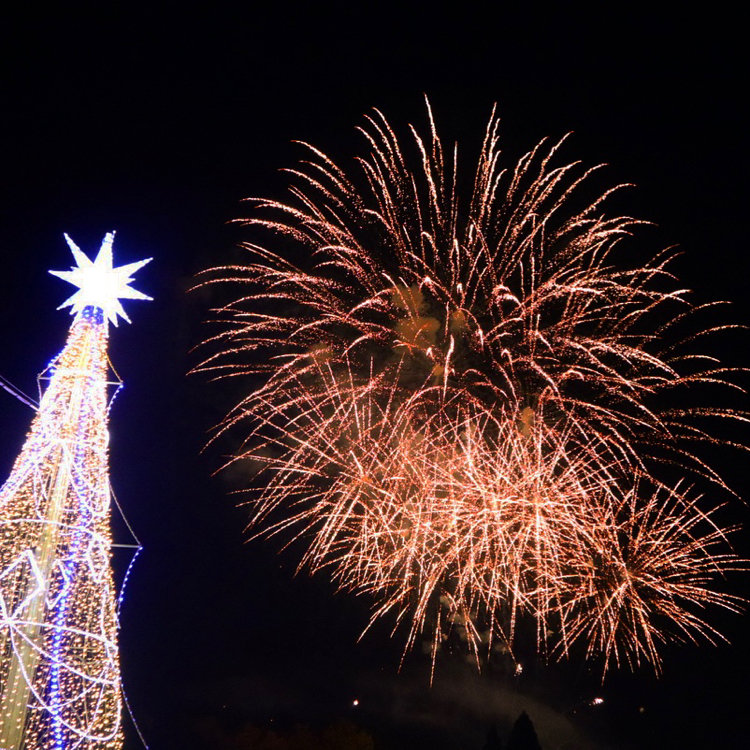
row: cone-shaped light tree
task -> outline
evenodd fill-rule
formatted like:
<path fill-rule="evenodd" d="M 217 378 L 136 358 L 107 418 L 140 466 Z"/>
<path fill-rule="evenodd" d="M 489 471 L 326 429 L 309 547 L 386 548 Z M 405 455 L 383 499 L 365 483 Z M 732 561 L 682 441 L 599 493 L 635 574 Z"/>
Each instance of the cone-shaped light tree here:
<path fill-rule="evenodd" d="M 118 315 L 128 320 L 119 299 L 151 299 L 130 287 L 133 274 L 148 260 L 113 268 L 112 249 L 114 233 L 108 233 L 94 262 L 65 235 L 77 264 L 68 272 L 51 272 L 79 288 L 61 307 L 69 306 L 75 316 L 64 348 L 43 374 L 48 382 L 24 445 L 0 494 L 0 749 L 5 750 L 114 750 L 122 747 L 120 674 L 117 641 L 116 595 L 111 568 L 110 494 L 108 460 L 109 365 L 107 356 L 108 322 L 117 323 Z"/>

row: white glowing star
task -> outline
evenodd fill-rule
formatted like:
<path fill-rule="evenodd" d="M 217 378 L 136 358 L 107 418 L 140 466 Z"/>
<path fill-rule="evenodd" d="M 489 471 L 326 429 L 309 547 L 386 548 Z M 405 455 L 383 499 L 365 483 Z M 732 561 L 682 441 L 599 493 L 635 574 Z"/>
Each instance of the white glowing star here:
<path fill-rule="evenodd" d="M 113 267 L 112 247 L 115 235 L 114 231 L 106 234 L 103 240 L 98 254 L 93 262 L 86 256 L 66 233 L 64 236 L 77 264 L 68 271 L 50 271 L 50 273 L 78 287 L 77 291 L 57 309 L 71 306 L 71 315 L 80 314 L 86 307 L 91 306 L 101 309 L 108 320 L 117 326 L 118 315 L 130 322 L 119 300 L 124 299 L 152 300 L 152 298 L 130 287 L 134 273 L 149 262 L 151 258 L 118 267 Z"/>

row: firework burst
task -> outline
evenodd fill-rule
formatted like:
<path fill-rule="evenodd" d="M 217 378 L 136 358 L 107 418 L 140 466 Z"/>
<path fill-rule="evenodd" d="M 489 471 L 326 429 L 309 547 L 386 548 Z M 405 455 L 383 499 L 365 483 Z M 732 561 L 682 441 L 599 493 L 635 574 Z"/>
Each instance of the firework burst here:
<path fill-rule="evenodd" d="M 712 416 L 745 421 L 744 415 L 723 408 L 678 406 L 686 388 L 731 387 L 731 371 L 693 348 L 697 339 L 726 327 L 698 327 L 699 336 L 677 334 L 706 309 L 692 307 L 669 271 L 674 252 L 664 252 L 642 267 L 619 270 L 610 259 L 617 245 L 642 221 L 603 213 L 610 189 L 591 201 L 582 200 L 593 169 L 555 163 L 561 143 L 541 143 L 509 170 L 501 169 L 497 117 L 490 118 L 470 193 L 461 203 L 457 186 L 457 149 L 446 158 L 428 107 L 430 133 L 402 144 L 379 111 L 360 129 L 368 143 L 357 181 L 316 148 L 292 175 L 291 202 L 252 199 L 252 216 L 241 223 L 271 235 L 270 243 L 246 243 L 248 264 L 208 270 L 202 284 L 229 284 L 241 294 L 216 312 L 220 330 L 205 343 L 213 349 L 198 369 L 218 377 L 251 376 L 257 387 L 228 414 L 219 431 L 241 430 L 245 440 L 233 459 L 253 458 L 265 480 L 252 495 L 253 523 L 264 532 L 304 538 L 303 568 L 329 570 L 341 588 L 374 597 L 373 621 L 388 615 L 407 628 L 407 648 L 429 633 L 433 656 L 450 629 L 459 628 L 475 654 L 499 640 L 511 649 L 520 618 L 534 618 L 540 651 L 565 655 L 578 640 L 608 663 L 660 663 L 658 646 L 669 639 L 717 635 L 700 615 L 707 604 L 737 609 L 739 601 L 714 590 L 714 580 L 739 564 L 712 512 L 679 485 L 669 487 L 659 469 L 666 463 L 719 490 L 724 483 L 693 447 L 701 441 L 719 442 L 704 426 Z"/>

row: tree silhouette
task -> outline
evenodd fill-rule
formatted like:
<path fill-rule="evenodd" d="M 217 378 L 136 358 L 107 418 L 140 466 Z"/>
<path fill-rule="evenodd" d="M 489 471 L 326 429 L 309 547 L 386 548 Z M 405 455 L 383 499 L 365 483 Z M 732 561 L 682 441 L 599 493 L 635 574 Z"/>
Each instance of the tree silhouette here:
<path fill-rule="evenodd" d="M 533 725 L 527 713 L 524 711 L 520 715 L 512 728 L 508 743 L 507 750 L 542 750 Z"/>

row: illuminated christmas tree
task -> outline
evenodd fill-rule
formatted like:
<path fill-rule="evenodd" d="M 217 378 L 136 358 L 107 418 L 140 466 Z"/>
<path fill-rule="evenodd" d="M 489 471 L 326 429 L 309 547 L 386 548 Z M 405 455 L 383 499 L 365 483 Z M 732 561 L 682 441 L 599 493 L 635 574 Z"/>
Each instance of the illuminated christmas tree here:
<path fill-rule="evenodd" d="M 22 449 L 0 494 L 0 749 L 5 750 L 112 750 L 122 746 L 120 673 L 117 640 L 117 600 L 111 567 L 110 491 L 108 467 L 108 416 L 111 393 L 107 353 L 108 323 L 117 324 L 118 315 L 128 320 L 118 299 L 151 299 L 130 287 L 132 275 L 150 259 L 113 269 L 112 248 L 114 233 L 108 233 L 93 262 L 65 235 L 77 265 L 67 272 L 51 272 L 79 288 L 61 307 L 69 306 L 75 316 L 64 348 L 41 376 L 49 381 Z"/>

